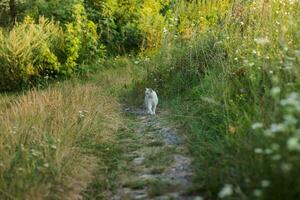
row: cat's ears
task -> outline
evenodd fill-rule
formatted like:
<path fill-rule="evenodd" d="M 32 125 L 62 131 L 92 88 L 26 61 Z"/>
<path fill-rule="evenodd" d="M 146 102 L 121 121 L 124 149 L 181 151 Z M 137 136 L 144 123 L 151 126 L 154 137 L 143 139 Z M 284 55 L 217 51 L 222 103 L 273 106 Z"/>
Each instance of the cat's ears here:
<path fill-rule="evenodd" d="M 152 92 L 152 89 L 150 88 L 145 88 L 145 91 L 149 91 Z"/>

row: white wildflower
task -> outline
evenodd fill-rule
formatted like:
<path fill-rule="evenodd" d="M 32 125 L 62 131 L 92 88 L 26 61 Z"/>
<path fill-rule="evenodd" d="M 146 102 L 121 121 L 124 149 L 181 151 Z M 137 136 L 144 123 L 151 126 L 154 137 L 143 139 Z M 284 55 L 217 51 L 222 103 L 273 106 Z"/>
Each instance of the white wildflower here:
<path fill-rule="evenodd" d="M 267 187 L 270 186 L 270 181 L 268 180 L 262 180 L 261 183 L 262 188 L 263 187 Z"/>
<path fill-rule="evenodd" d="M 44 167 L 48 168 L 50 166 L 48 165 L 50 164 L 46 163 L 45 162 Z"/>
<path fill-rule="evenodd" d="M 258 197 L 262 195 L 262 191 L 259 189 L 255 189 L 253 193 L 254 195 L 254 196 Z"/>
<path fill-rule="evenodd" d="M 273 125 L 272 123 L 270 129 L 272 133 L 274 133 L 281 132 L 285 130 L 285 126 L 282 124 L 277 124 L 273 123 Z"/>
<path fill-rule="evenodd" d="M 17 168 L 18 171 L 23 171 L 25 170 L 21 167 Z"/>
<path fill-rule="evenodd" d="M 270 43 L 269 39 L 266 37 L 260 37 L 253 40 L 258 44 L 263 45 Z"/>
<path fill-rule="evenodd" d="M 271 149 L 267 148 L 268 149 L 265 149 L 264 153 L 269 155 L 270 154 L 274 153 L 273 152 Z"/>
<path fill-rule="evenodd" d="M 167 28 L 164 27 L 163 29 L 163 33 L 165 33 L 165 35 L 168 31 Z"/>
<path fill-rule="evenodd" d="M 257 122 L 253 124 L 252 125 L 251 127 L 253 130 L 258 129 L 263 127 L 263 125 L 264 124 Z"/>
<path fill-rule="evenodd" d="M 263 152 L 264 151 L 260 148 L 255 148 L 254 152 L 257 154 L 262 154 Z"/>
<path fill-rule="evenodd" d="M 292 125 L 294 125 L 298 123 L 298 120 L 292 115 L 286 115 L 284 116 L 285 122 L 285 124 Z"/>
<path fill-rule="evenodd" d="M 287 141 L 287 148 L 291 151 L 300 151 L 300 147 L 299 138 L 294 137 L 290 137 Z"/>
<path fill-rule="evenodd" d="M 225 184 L 223 188 L 222 188 L 218 194 L 219 198 L 224 198 L 228 196 L 232 195 L 233 191 L 232 186 L 231 184 Z"/>
<path fill-rule="evenodd" d="M 281 166 L 280 166 L 283 172 L 288 172 L 292 169 L 292 165 L 289 163 L 282 163 Z"/>
<path fill-rule="evenodd" d="M 270 92 L 273 97 L 274 95 L 274 97 L 278 95 L 281 91 L 280 87 L 273 87 Z"/>
<path fill-rule="evenodd" d="M 298 93 L 293 92 L 289 94 L 287 98 L 280 101 L 280 104 L 283 106 L 290 106 L 294 107 L 297 111 L 300 111 L 300 98 Z"/>

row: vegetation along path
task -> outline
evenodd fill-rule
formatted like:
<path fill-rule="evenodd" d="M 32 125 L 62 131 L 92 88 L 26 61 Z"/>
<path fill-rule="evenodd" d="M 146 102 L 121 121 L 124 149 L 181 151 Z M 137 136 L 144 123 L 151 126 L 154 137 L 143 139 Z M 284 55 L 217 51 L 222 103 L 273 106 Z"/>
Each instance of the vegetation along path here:
<path fill-rule="evenodd" d="M 111 199 L 117 200 L 122 199 L 198 199 L 187 194 L 192 185 L 191 180 L 193 173 L 191 165 L 191 159 L 188 155 L 187 150 L 184 145 L 183 140 L 178 131 L 159 115 L 155 116 L 146 115 L 143 109 L 129 108 L 125 108 L 124 113 L 129 120 L 129 129 L 125 135 L 120 140 L 121 145 L 125 147 L 124 158 L 121 164 L 121 171 L 118 180 L 116 192 Z"/>

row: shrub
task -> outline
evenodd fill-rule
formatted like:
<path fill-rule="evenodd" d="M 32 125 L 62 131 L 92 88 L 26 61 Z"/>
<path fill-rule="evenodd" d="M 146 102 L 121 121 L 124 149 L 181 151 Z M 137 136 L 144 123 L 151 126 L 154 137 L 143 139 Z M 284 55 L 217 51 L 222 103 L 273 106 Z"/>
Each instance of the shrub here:
<path fill-rule="evenodd" d="M 66 24 L 65 43 L 65 49 L 64 51 L 66 55 L 66 61 L 64 70 L 62 72 L 65 74 L 72 74 L 78 65 L 84 63 L 82 62 L 92 63 L 96 62 L 103 58 L 104 58 L 105 52 L 104 46 L 100 43 L 98 39 L 97 28 L 95 24 L 91 21 L 87 19 L 84 7 L 80 4 L 75 4 L 73 7 L 73 15 L 74 21 Z"/>
<path fill-rule="evenodd" d="M 62 44 L 62 39 L 63 33 L 61 28 L 54 22 L 41 17 L 38 23 L 34 23 L 31 19 L 27 18 L 23 23 L 17 23 L 11 31 L 7 32 L 3 30 L 1 31 L 0 40 L 0 69 L 2 73 L 0 75 L 0 90 L 12 90 L 21 87 L 22 85 L 30 83 L 31 79 L 39 76 L 43 74 L 52 74 L 56 73 L 61 69 L 61 65 L 55 53 Z"/>

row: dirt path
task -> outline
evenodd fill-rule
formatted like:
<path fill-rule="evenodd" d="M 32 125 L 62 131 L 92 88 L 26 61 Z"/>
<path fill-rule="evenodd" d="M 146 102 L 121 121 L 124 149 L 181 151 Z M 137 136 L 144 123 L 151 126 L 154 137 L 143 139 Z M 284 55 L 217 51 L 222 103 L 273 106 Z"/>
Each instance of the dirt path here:
<path fill-rule="evenodd" d="M 111 198 L 115 200 L 132 199 L 177 199 L 182 200 L 199 199 L 188 194 L 189 189 L 192 185 L 192 177 L 193 173 L 191 165 L 191 159 L 188 155 L 182 139 L 175 128 L 171 127 L 160 115 L 154 116 L 145 115 L 144 111 L 140 109 L 127 108 L 123 110 L 131 122 L 131 127 L 127 135 L 120 139 L 120 143 L 125 147 L 125 158 L 121 165 L 121 174 L 118 179 L 117 189 L 115 195 Z"/>

